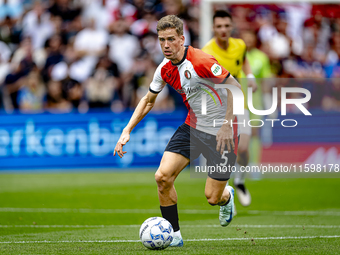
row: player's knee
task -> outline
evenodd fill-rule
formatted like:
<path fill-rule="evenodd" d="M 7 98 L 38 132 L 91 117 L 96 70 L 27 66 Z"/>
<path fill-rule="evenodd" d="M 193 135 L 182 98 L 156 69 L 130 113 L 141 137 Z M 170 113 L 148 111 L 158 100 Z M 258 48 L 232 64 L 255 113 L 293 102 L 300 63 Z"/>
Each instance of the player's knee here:
<path fill-rule="evenodd" d="M 162 183 L 164 179 L 164 175 L 159 171 L 156 171 L 155 175 L 155 179 L 157 183 L 157 184 Z"/>
<path fill-rule="evenodd" d="M 159 188 L 160 189 L 164 189 L 168 187 L 171 187 L 173 183 L 172 182 L 171 177 L 164 174 L 161 171 L 157 171 L 155 174 L 155 179 Z"/>

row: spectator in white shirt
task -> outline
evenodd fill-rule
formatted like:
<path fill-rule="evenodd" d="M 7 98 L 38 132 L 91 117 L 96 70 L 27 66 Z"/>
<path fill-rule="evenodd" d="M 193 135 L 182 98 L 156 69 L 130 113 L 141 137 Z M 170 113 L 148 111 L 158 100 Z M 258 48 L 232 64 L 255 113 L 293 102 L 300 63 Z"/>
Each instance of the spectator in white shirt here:
<path fill-rule="evenodd" d="M 47 39 L 53 35 L 55 31 L 54 26 L 50 19 L 50 15 L 45 9 L 41 3 L 37 1 L 34 5 L 33 9 L 26 14 L 23 19 L 23 34 L 26 36 L 31 36 L 33 49 L 38 49 L 43 48 Z"/>
<path fill-rule="evenodd" d="M 114 23 L 114 34 L 111 36 L 109 44 L 110 48 L 109 55 L 110 59 L 118 65 L 119 71 L 123 74 L 129 71 L 133 65 L 134 59 L 140 52 L 140 44 L 136 36 L 127 33 L 129 28 L 126 23 L 124 19 L 120 19 Z"/>
<path fill-rule="evenodd" d="M 82 71 L 83 73 L 82 78 L 77 80 L 81 82 L 88 78 L 93 72 L 94 68 L 98 61 L 98 58 L 104 54 L 108 43 L 108 31 L 101 29 L 96 29 L 95 24 L 95 20 L 91 19 L 87 23 L 85 28 L 78 33 L 75 38 L 74 45 L 74 49 L 79 59 L 80 60 L 73 64 L 78 67 L 73 67 Z"/>

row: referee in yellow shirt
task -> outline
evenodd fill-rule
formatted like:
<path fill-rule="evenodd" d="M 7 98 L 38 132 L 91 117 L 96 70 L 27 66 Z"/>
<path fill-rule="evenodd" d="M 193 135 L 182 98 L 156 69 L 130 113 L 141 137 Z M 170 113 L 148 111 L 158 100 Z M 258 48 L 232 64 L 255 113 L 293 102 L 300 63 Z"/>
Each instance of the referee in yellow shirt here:
<path fill-rule="evenodd" d="M 252 74 L 250 66 L 246 56 L 246 46 L 243 40 L 231 37 L 231 33 L 233 28 L 232 23 L 232 18 L 231 14 L 223 10 L 217 10 L 213 17 L 213 25 L 214 37 L 201 49 L 205 52 L 214 56 L 221 65 L 230 72 L 233 77 L 240 79 L 242 69 L 248 80 L 248 86 L 252 87 L 252 91 L 255 92 L 257 88 L 254 75 Z M 249 192 L 244 183 L 245 177 L 245 173 L 240 172 L 240 166 L 247 166 L 249 161 L 249 149 L 248 151 L 251 135 L 251 128 L 248 124 L 249 116 L 249 112 L 245 101 L 245 115 L 238 115 L 238 123 L 242 123 L 245 119 L 245 125 L 239 124 L 240 136 L 240 141 L 238 147 L 238 154 L 236 166 L 238 171 L 235 173 L 234 184 L 240 203 L 244 206 L 250 205 L 251 201 L 251 197 Z"/>

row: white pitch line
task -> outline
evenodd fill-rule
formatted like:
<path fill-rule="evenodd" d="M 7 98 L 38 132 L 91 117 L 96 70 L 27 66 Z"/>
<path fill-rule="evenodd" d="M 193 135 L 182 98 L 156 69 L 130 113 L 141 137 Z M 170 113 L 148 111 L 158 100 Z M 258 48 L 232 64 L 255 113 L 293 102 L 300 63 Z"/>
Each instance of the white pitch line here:
<path fill-rule="evenodd" d="M 265 237 L 243 238 L 225 238 L 213 239 L 209 238 L 203 239 L 187 239 L 183 241 L 186 241 L 191 242 L 212 241 L 239 241 L 260 240 L 277 240 L 298 239 L 307 239 L 326 238 L 324 239 L 331 238 L 340 238 L 340 235 L 335 235 L 331 236 L 299 236 L 277 237 Z M 20 244 L 41 243 L 131 243 L 140 242 L 140 240 L 85 240 L 73 241 L 69 240 L 55 241 L 41 240 L 43 241 L 8 241 L 0 242 L 0 244 Z"/>
<path fill-rule="evenodd" d="M 317 215 L 326 216 L 340 216 L 340 212 L 338 211 L 263 211 L 255 210 L 251 210 L 246 212 L 249 214 L 265 214 L 280 215 L 291 216 L 289 215 L 300 216 L 310 216 L 314 215 L 319 216 Z"/>
<path fill-rule="evenodd" d="M 304 228 L 302 227 L 307 228 L 340 228 L 340 225 L 250 225 L 244 224 L 246 225 L 233 225 L 233 227 L 253 228 Z M 218 224 L 217 226 L 219 226 Z"/>
<path fill-rule="evenodd" d="M 128 214 L 126 213 L 137 214 L 143 213 L 148 214 L 155 214 L 160 212 L 159 209 L 80 209 L 58 208 L 12 208 L 0 207 L 0 212 L 33 212 L 33 213 L 37 212 L 50 213 L 100 213 L 115 214 L 113 213 L 122 214 Z M 219 212 L 215 210 L 197 210 L 185 209 L 180 211 L 182 212 L 180 213 L 189 214 L 215 214 Z"/>
<path fill-rule="evenodd" d="M 335 235 L 333 236 L 297 236 L 279 237 L 263 237 L 245 238 L 229 238 L 211 239 L 188 239 L 183 241 L 186 241 L 227 241 L 233 241 L 252 240 L 276 240 L 295 239 L 306 239 L 325 238 L 340 238 L 340 235 Z"/>
<path fill-rule="evenodd" d="M 129 213 L 132 214 L 139 214 L 143 213 L 148 214 L 158 214 L 160 210 L 156 209 L 82 209 L 60 208 L 20 208 L 0 207 L 0 212 L 30 212 L 35 213 L 39 212 L 46 213 L 90 213 L 125 214 Z M 340 216 L 340 211 L 268 211 L 251 210 L 243 212 L 247 214 L 258 215 L 264 214 L 269 215 L 297 216 L 314 216 Z M 188 209 L 179 210 L 180 213 L 185 214 L 218 214 L 218 211 L 214 210 L 200 210 Z"/>
<path fill-rule="evenodd" d="M 0 225 L 0 228 L 101 228 L 120 227 L 125 227 L 123 228 L 130 227 L 140 227 L 140 225 Z"/>
<path fill-rule="evenodd" d="M 315 228 L 326 229 L 331 228 L 329 229 L 336 228 L 340 228 L 340 225 L 252 225 L 244 224 L 242 225 L 229 225 L 229 229 L 230 227 L 247 228 Z M 217 225 L 182 225 L 180 226 L 187 227 L 214 227 L 219 228 L 222 226 L 215 224 Z"/>
<path fill-rule="evenodd" d="M 52 241 L 42 240 L 44 241 L 18 241 L 10 242 L 12 241 L 4 242 L 0 242 L 0 244 L 20 244 L 37 243 L 125 243 L 138 242 L 142 242 L 139 240 L 87 240 L 72 241 L 70 240 Z"/>
<path fill-rule="evenodd" d="M 0 228 L 114 228 L 125 227 L 123 228 L 132 227 L 140 227 L 140 225 L 133 225 L 0 225 Z M 244 224 L 242 225 L 230 225 L 230 227 L 249 228 L 312 228 L 327 229 L 340 228 L 340 225 L 252 225 Z M 220 228 L 221 226 L 216 224 L 216 225 L 210 224 L 212 225 L 184 225 L 186 224 L 180 226 L 185 227 L 200 227 Z"/>

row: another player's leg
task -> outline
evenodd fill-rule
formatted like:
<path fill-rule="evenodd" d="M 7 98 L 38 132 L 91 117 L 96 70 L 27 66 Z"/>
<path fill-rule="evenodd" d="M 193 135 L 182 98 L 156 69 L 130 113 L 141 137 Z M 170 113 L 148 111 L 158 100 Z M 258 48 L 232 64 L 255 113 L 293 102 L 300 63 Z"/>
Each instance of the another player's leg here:
<path fill-rule="evenodd" d="M 234 186 L 240 203 L 244 206 L 249 206 L 251 202 L 251 197 L 249 192 L 245 185 L 246 172 L 245 171 L 241 172 L 241 166 L 245 167 L 248 165 L 249 159 L 249 152 L 248 148 L 250 140 L 250 136 L 246 134 L 241 134 L 240 137 L 240 141 L 238 151 L 237 163 L 235 164 L 237 170 L 235 174 L 234 182 Z"/>
<path fill-rule="evenodd" d="M 179 154 L 167 151 L 165 151 L 163 156 L 159 167 L 155 175 L 155 178 L 157 183 L 159 202 L 160 200 L 160 206 L 162 217 L 168 220 L 172 224 L 174 231 L 174 237 L 173 241 L 169 246 L 183 246 L 183 240 L 180 232 L 178 216 L 177 203 L 177 194 L 174 186 L 174 182 L 178 175 L 189 163 L 189 159 Z"/>
<path fill-rule="evenodd" d="M 245 206 L 249 206 L 251 202 L 251 197 L 249 192 L 245 185 L 246 172 L 241 170 L 241 166 L 246 167 L 249 162 L 249 146 L 251 135 L 251 128 L 248 124 L 249 116 L 249 112 L 245 111 L 245 116 L 238 116 L 238 122 L 243 122 L 245 119 L 245 126 L 241 124 L 239 125 L 240 133 L 240 139 L 238 149 L 236 167 L 236 171 L 234 177 L 234 185 L 237 196 L 241 205 Z"/>
<path fill-rule="evenodd" d="M 252 127 L 252 132 L 250 142 L 249 151 L 251 151 L 251 153 L 249 156 L 249 160 L 252 164 L 259 165 L 260 163 L 262 151 L 262 147 L 260 135 L 260 128 L 256 127 Z M 260 119 L 259 117 L 258 119 Z"/>

